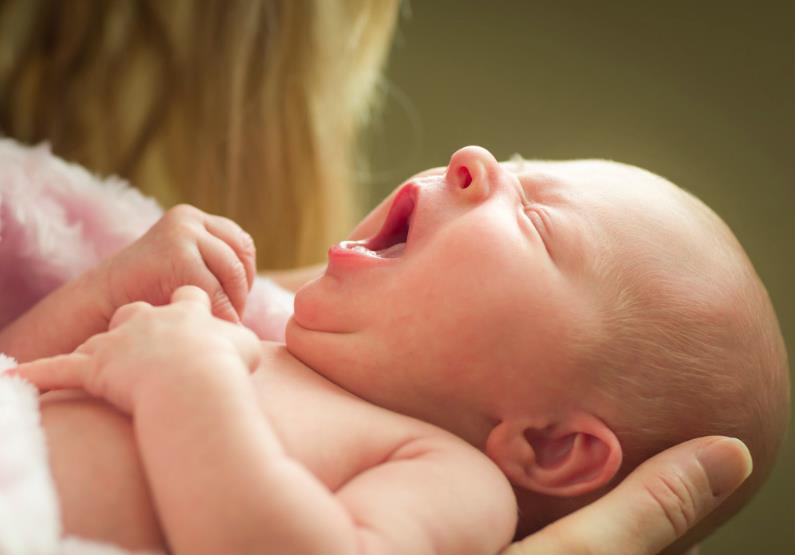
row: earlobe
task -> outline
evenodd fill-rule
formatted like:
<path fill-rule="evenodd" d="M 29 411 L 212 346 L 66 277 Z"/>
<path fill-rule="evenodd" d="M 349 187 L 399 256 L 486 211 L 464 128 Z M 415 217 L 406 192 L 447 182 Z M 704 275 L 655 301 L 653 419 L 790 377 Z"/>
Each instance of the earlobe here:
<path fill-rule="evenodd" d="M 493 429 L 487 441 L 486 453 L 499 466 L 514 485 L 539 493 L 562 497 L 576 496 L 593 491 L 608 484 L 620 468 L 622 459 L 622 449 L 616 436 L 604 422 L 589 413 L 574 413 L 555 423 L 532 421 L 528 419 L 505 419 Z"/>

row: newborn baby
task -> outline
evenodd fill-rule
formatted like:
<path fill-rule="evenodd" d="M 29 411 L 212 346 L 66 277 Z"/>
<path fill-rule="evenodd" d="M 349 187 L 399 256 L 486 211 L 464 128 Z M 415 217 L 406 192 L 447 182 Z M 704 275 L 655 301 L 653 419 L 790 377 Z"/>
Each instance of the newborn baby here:
<path fill-rule="evenodd" d="M 114 259 L 55 294 L 23 318 L 60 322 L 77 306 L 93 306 L 98 319 L 81 330 L 99 331 L 114 312 L 109 332 L 92 337 L 74 353 L 22 365 L 18 373 L 43 389 L 79 387 L 132 415 L 135 434 L 126 419 L 82 397 L 55 391 L 42 397 L 42 416 L 67 531 L 133 547 L 167 547 L 175 553 L 241 552 L 258 547 L 278 552 L 491 553 L 603 494 L 645 458 L 685 439 L 712 434 L 735 435 L 750 446 L 756 473 L 718 513 L 688 535 L 682 545 L 692 543 L 738 509 L 761 484 L 773 462 L 786 425 L 788 396 L 786 353 L 768 296 L 733 234 L 705 205 L 665 180 L 637 168 L 604 161 L 498 163 L 487 150 L 469 146 L 453 154 L 448 166 L 413 177 L 361 224 L 354 236 L 369 237 L 332 246 L 325 274 L 299 290 L 283 344 L 256 341 L 244 328 L 209 316 L 211 311 L 235 320 L 253 273 L 251 249 L 225 222 L 182 209 Z M 165 247 L 185 238 L 203 225 L 217 241 L 200 240 L 192 251 L 213 277 L 176 279 L 180 261 Z M 178 288 L 172 304 L 155 308 L 133 300 L 163 304 L 170 287 L 149 294 L 164 271 L 171 285 L 195 281 L 210 297 L 193 288 Z M 89 484 L 100 482 L 103 491 L 94 500 L 82 495 Z M 71 350 L 65 338 L 53 352 Z"/>

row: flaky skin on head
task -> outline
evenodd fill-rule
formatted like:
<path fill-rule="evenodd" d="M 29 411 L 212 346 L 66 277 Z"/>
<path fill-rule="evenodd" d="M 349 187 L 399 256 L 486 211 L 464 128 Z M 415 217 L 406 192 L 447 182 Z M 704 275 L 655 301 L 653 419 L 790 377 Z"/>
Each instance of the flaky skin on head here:
<path fill-rule="evenodd" d="M 753 475 L 721 508 L 674 546 L 673 553 L 704 536 L 739 510 L 761 486 L 771 470 L 785 434 L 789 416 L 789 373 L 786 349 L 772 304 L 765 288 L 747 256 L 727 225 L 698 198 L 658 177 L 659 187 L 667 187 L 683 209 L 683 215 L 701 229 L 681 244 L 640 245 L 631 264 L 604 264 L 600 270 L 613 289 L 603 313 L 602 341 L 592 351 L 588 366 L 599 371 L 593 406 L 611 407 L 601 413 L 619 437 L 624 453 L 621 477 L 652 455 L 685 440 L 706 435 L 725 435 L 739 438 L 750 448 L 754 463 Z"/>

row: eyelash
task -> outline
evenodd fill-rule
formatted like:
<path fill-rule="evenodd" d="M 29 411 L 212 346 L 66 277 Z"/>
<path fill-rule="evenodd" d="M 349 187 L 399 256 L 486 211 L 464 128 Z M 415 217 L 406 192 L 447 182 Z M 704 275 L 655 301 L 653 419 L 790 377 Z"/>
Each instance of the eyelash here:
<path fill-rule="evenodd" d="M 525 215 L 526 215 L 538 232 L 545 247 L 549 253 L 549 248 L 545 239 L 545 235 L 547 228 L 544 216 L 540 212 L 526 196 L 523 196 L 522 204 Z"/>
<path fill-rule="evenodd" d="M 531 206 L 527 205 L 525 208 L 525 212 L 528 217 L 536 227 L 539 231 L 543 231 L 545 227 L 544 224 L 543 219 L 538 212 Z"/>
<path fill-rule="evenodd" d="M 532 204 L 526 193 L 522 187 L 520 186 L 518 190 L 523 207 L 526 209 Z"/>

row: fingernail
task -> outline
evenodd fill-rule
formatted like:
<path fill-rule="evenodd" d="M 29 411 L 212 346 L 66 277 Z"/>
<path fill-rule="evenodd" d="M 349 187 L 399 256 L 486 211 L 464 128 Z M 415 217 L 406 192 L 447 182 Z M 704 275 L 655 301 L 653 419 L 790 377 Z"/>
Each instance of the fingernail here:
<path fill-rule="evenodd" d="M 721 497 L 733 492 L 752 473 L 753 463 L 749 450 L 743 442 L 735 438 L 723 438 L 712 442 L 702 448 L 695 455 L 706 472 L 714 497 Z"/>

